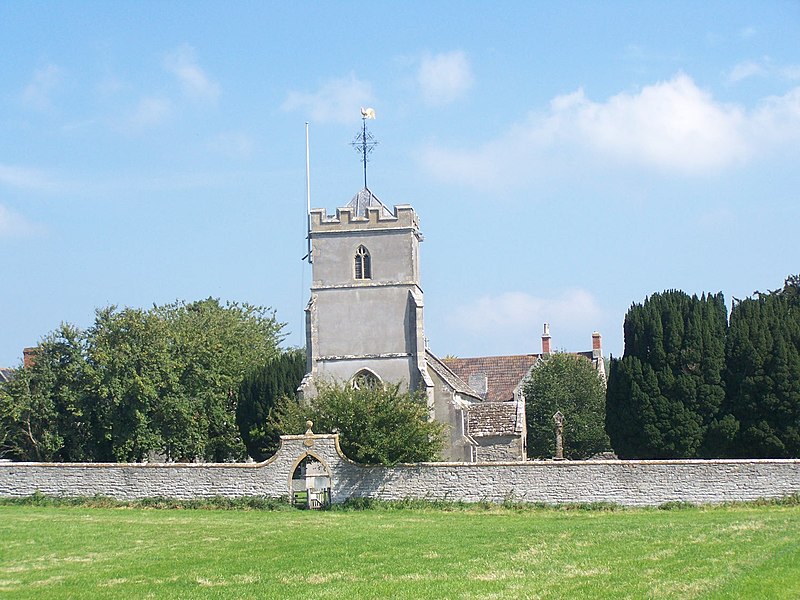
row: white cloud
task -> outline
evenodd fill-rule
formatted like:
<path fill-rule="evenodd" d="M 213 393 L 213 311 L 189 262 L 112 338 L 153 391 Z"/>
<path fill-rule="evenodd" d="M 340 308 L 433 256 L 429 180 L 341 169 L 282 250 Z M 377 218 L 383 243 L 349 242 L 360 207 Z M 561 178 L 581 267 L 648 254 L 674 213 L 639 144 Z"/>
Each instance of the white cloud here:
<path fill-rule="evenodd" d="M 39 227 L 30 222 L 22 216 L 12 211 L 0 203 L 0 239 L 14 237 L 22 237 L 37 233 L 40 229 Z"/>
<path fill-rule="evenodd" d="M 25 105 L 38 109 L 48 109 L 51 105 L 51 95 L 60 83 L 63 77 L 61 69 L 57 66 L 53 64 L 49 64 L 44 67 L 35 71 L 31 81 L 25 88 L 20 96 Z"/>
<path fill-rule="evenodd" d="M 185 95 L 193 99 L 212 102 L 216 102 L 221 92 L 219 84 L 212 80 L 198 64 L 194 48 L 184 43 L 182 46 L 167 54 L 164 60 L 164 67 L 178 79 Z"/>
<path fill-rule="evenodd" d="M 556 297 L 539 297 L 523 292 L 509 292 L 493 296 L 484 296 L 470 303 L 455 307 L 448 319 L 451 325 L 461 330 L 493 340 L 517 340 L 527 343 L 539 335 L 543 323 L 549 323 L 553 326 L 555 343 L 555 331 L 560 331 L 563 337 L 578 336 L 588 337 L 589 333 L 597 328 L 603 314 L 594 297 L 587 291 L 578 289 L 566 292 Z"/>
<path fill-rule="evenodd" d="M 459 98 L 472 87 L 474 80 L 468 59 L 462 51 L 454 51 L 433 56 L 427 56 L 422 59 L 418 73 L 417 79 L 424 101 L 431 105 L 443 105 L 451 103 Z"/>
<path fill-rule="evenodd" d="M 360 118 L 360 107 L 373 104 L 374 98 L 370 84 L 357 79 L 353 73 L 349 77 L 331 80 L 323 84 L 316 92 L 306 93 L 294 91 L 289 92 L 282 106 L 283 110 L 290 111 L 300 110 L 305 111 L 310 119 L 317 122 L 331 122 L 350 123 Z"/>
<path fill-rule="evenodd" d="M 593 167 L 646 167 L 680 175 L 701 175 L 742 164 L 755 155 L 774 149 L 776 144 L 800 140 L 799 87 L 780 97 L 766 99 L 749 112 L 739 105 L 720 103 L 708 92 L 701 89 L 686 74 L 679 74 L 670 80 L 647 86 L 635 93 L 622 92 L 602 102 L 590 101 L 582 90 L 554 98 L 545 112 L 531 114 L 524 122 L 513 125 L 502 135 L 473 150 L 452 150 L 431 145 L 420 152 L 423 168 L 442 180 L 481 187 L 519 183 L 535 176 L 544 176 L 559 169 L 583 170 Z"/>
<path fill-rule="evenodd" d="M 800 86 L 781 96 L 773 96 L 763 99 L 752 113 L 747 122 L 749 130 L 749 138 L 753 139 L 755 144 L 774 147 L 784 144 L 800 144 Z"/>

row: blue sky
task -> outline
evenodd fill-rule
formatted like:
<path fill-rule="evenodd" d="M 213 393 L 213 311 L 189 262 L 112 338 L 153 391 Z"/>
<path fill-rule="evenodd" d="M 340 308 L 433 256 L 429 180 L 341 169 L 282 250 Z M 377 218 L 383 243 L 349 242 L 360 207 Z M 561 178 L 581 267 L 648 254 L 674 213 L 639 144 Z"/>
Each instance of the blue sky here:
<path fill-rule="evenodd" d="M 271 306 L 287 324 L 288 344 L 301 346 L 310 272 L 305 262 L 305 122 L 310 121 L 312 205 L 332 210 L 350 200 L 363 184 L 358 158 L 349 143 L 360 128 L 360 106 L 374 106 L 378 118 L 369 125 L 379 143 L 370 162 L 369 186 L 387 205 L 411 203 L 422 220 L 426 334 L 435 353 L 465 356 L 537 352 L 543 321 L 551 324 L 554 348 L 588 350 L 593 329 L 602 332 L 605 353 L 622 354 L 622 322 L 629 305 L 663 289 L 724 292 L 727 300 L 781 285 L 786 274 L 800 272 L 800 2 L 418 2 L 394 3 L 138 2 L 20 2 L 0 2 L 0 366 L 17 366 L 22 352 L 64 321 L 87 327 L 97 306 L 140 306 L 211 297 Z"/>

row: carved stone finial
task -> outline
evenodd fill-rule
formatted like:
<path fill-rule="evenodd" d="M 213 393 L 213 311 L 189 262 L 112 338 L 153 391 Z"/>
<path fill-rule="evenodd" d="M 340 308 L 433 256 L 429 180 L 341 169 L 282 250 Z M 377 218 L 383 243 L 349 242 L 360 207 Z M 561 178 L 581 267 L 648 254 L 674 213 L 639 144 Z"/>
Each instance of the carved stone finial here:
<path fill-rule="evenodd" d="M 312 430 L 313 423 L 311 420 L 307 420 L 306 423 L 307 429 L 305 433 L 306 438 L 303 442 L 304 446 L 308 447 L 312 447 L 314 444 L 314 437 L 313 439 L 314 434 Z"/>

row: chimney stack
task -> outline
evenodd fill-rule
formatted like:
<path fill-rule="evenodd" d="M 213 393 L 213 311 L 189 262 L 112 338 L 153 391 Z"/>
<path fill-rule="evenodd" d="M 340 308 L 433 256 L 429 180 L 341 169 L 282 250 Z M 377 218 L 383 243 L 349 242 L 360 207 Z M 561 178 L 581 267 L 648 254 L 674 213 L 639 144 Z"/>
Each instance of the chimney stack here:
<path fill-rule="evenodd" d="M 35 362 L 37 352 L 38 348 L 36 347 L 23 348 L 23 367 L 27 369 L 28 368 L 32 368 Z"/>
<path fill-rule="evenodd" d="M 601 334 L 595 330 L 592 335 L 592 344 L 593 358 L 598 358 L 602 356 L 602 351 Z"/>
<path fill-rule="evenodd" d="M 549 327 L 549 323 L 545 323 L 544 325 L 542 337 L 542 355 L 549 355 L 551 352 L 551 344 L 550 346 L 551 339 Z"/>

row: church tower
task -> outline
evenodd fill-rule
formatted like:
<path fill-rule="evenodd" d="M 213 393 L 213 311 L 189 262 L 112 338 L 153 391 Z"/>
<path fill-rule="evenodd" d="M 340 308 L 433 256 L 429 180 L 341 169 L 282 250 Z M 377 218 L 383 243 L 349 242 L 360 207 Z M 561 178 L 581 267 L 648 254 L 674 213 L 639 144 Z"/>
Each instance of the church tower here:
<path fill-rule="evenodd" d="M 311 296 L 306 311 L 307 374 L 300 388 L 304 396 L 316 395 L 316 383 L 322 380 L 357 385 L 371 385 L 381 383 L 400 383 L 402 388 L 432 388 L 426 367 L 423 327 L 423 295 L 420 285 L 419 262 L 419 244 L 422 240 L 417 215 L 410 205 L 399 205 L 390 210 L 365 186 L 346 206 L 337 209 L 335 215 L 328 215 L 325 209 L 311 210 L 309 231 L 312 266 Z"/>

